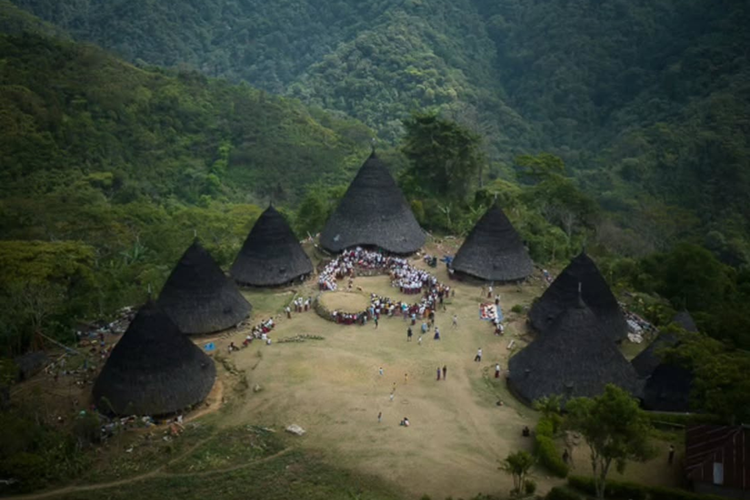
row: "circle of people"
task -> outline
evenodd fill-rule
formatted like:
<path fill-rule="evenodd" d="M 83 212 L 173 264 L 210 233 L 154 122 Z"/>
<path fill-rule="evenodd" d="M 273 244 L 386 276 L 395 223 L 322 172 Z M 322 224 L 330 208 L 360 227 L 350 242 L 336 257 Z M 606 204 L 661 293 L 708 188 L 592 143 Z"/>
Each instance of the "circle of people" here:
<path fill-rule="evenodd" d="M 357 270 L 376 271 L 390 276 L 392 287 L 398 287 L 403 294 L 423 294 L 418 302 L 397 301 L 371 293 L 370 305 L 366 310 L 356 313 L 343 312 L 335 310 L 331 312 L 331 318 L 335 323 L 365 325 L 369 319 L 376 323 L 382 315 L 392 317 L 397 314 L 402 316 L 405 321 L 411 317 L 411 324 L 415 325 L 417 320 L 433 315 L 437 308 L 451 293 L 451 288 L 441 283 L 431 273 L 412 267 L 405 258 L 391 256 L 357 247 L 328 262 L 319 275 L 318 282 L 320 291 L 334 291 L 338 289 L 338 281 L 348 278 L 348 288 L 351 289 Z"/>

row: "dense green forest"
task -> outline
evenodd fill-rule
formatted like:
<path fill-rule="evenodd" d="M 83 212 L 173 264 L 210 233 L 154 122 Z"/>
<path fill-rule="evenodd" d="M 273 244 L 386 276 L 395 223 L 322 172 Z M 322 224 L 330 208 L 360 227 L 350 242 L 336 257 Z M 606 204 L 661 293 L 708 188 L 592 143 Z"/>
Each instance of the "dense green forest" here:
<path fill-rule="evenodd" d="M 744 201 L 750 186 L 750 120 L 750 68 L 746 46 L 750 46 L 750 7 L 744 0 L 568 1 L 482 0 L 433 1 L 403 0 L 316 2 L 301 0 L 269 3 L 257 0 L 164 2 L 15 0 L 15 4 L 69 31 L 76 38 L 93 41 L 134 62 L 196 69 L 206 74 L 250 83 L 260 88 L 355 117 L 378 131 L 381 138 L 395 144 L 403 132 L 402 120 L 413 110 L 432 106 L 485 137 L 484 149 L 490 161 L 487 177 L 512 180 L 513 159 L 519 154 L 547 151 L 563 158 L 581 185 L 625 225 L 648 237 L 627 250 L 637 254 L 666 249 L 679 237 L 691 236 L 732 265 L 750 261 L 750 205 Z"/>

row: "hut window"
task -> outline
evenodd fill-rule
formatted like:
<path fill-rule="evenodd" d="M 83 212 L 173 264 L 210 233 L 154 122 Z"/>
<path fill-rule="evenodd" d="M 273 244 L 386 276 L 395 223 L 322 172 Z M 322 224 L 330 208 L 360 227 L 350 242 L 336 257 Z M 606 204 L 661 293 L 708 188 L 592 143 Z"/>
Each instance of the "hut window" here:
<path fill-rule="evenodd" d="M 723 463 L 713 462 L 713 484 L 718 485 L 724 485 Z"/>

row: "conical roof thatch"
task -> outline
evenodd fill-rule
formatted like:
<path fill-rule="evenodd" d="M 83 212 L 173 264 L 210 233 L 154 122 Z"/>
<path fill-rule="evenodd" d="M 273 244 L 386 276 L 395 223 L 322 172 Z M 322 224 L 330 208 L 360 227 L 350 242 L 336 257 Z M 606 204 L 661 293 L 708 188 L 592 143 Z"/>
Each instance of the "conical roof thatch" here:
<path fill-rule="evenodd" d="M 690 314 L 687 310 L 682 310 L 676 314 L 672 320 L 676 325 L 689 332 L 698 333 L 698 328 L 695 322 Z"/>
<path fill-rule="evenodd" d="M 627 336 L 627 325 L 623 314 L 616 299 L 595 264 L 585 252 L 576 256 L 537 301 L 532 305 L 529 315 L 531 326 L 540 333 L 544 333 L 560 314 L 566 310 L 576 305 L 581 287 L 583 301 L 599 318 L 603 326 L 603 332 L 614 341 L 621 341 Z"/>
<path fill-rule="evenodd" d="M 494 204 L 481 218 L 476 224 L 457 253 L 451 267 L 456 271 L 489 281 L 508 282 L 519 281 L 529 276 L 533 270 L 533 264 L 520 237 L 503 211 Z"/>
<path fill-rule="evenodd" d="M 243 296 L 233 281 L 227 277 L 209 253 L 196 240 L 185 252 L 169 277 L 160 294 L 158 302 L 183 334 L 203 334 L 217 332 L 235 326 L 249 315 L 251 306 Z"/>
<path fill-rule="evenodd" d="M 635 357 L 631 362 L 641 379 L 645 380 L 643 396 L 643 407 L 649 410 L 660 411 L 690 411 L 689 399 L 693 378 L 692 373 L 686 368 L 663 360 L 661 351 L 671 347 L 676 347 L 679 343 L 678 337 L 671 333 L 661 333 L 649 346 Z M 682 311 L 673 318 L 672 323 L 688 331 L 697 332 L 697 327 L 687 311 Z"/>
<path fill-rule="evenodd" d="M 159 306 L 149 300 L 139 311 L 119 342 L 115 346 L 93 387 L 94 402 L 100 409 L 122 415 L 164 415 L 174 413 L 201 402 L 209 393 L 215 381 L 216 371 L 213 361 L 179 331 L 177 327 Z"/>
<path fill-rule="evenodd" d="M 519 397 L 529 403 L 546 396 L 559 395 L 565 400 L 575 397 L 593 397 L 602 393 L 606 384 L 612 383 L 639 397 L 641 386 L 634 369 L 623 356 L 615 344 L 608 339 L 601 321 L 585 304 L 581 303 L 565 311 L 553 324 L 544 335 L 540 336 L 524 349 L 512 357 L 509 362 L 509 386 Z"/>
<path fill-rule="evenodd" d="M 286 221 L 282 215 L 273 206 L 269 206 L 261 215 L 254 225 L 230 269 L 230 273 L 234 280 L 243 285 L 254 286 L 277 286 L 284 285 L 309 274 L 313 271 L 313 265 Z"/>
<path fill-rule="evenodd" d="M 358 246 L 375 246 L 396 254 L 410 254 L 420 249 L 425 241 L 425 235 L 415 218 L 407 202 L 387 168 L 373 152 L 360 169 L 337 208 L 328 220 L 320 238 L 321 246 L 331 252 L 337 253 L 347 248 Z"/>

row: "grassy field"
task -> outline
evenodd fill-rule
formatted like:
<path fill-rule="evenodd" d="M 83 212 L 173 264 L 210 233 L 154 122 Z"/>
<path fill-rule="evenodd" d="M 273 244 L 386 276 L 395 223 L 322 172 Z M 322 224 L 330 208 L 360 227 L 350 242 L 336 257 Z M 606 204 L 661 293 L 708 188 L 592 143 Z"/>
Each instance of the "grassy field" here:
<path fill-rule="evenodd" d="M 282 309 L 296 295 L 317 296 L 315 280 L 295 289 L 244 292 L 254 306 L 252 324 L 273 315 L 278 323 L 271 339 L 308 335 L 322 336 L 325 340 L 265 345 L 258 342 L 227 357 L 226 348 L 230 341 L 240 344 L 246 330 L 232 330 L 215 337 L 222 390 L 213 395 L 212 404 L 189 422 L 186 432 L 173 442 L 132 437 L 139 445 L 127 453 L 131 443 L 122 441 L 103 454 L 101 463 L 73 488 L 45 496 L 57 498 L 206 498 L 418 498 L 427 493 L 434 499 L 468 497 L 481 493 L 506 495 L 512 486 L 510 478 L 498 470 L 499 461 L 514 450 L 531 450 L 532 440 L 521 436 L 522 427 L 536 425 L 537 413 L 513 399 L 502 380 L 493 378 L 495 362 L 505 369 L 510 354 L 530 342 L 524 315 L 510 312 L 514 305 L 528 306 L 542 291 L 542 280 L 537 277 L 527 285 L 496 287 L 508 324 L 504 337 L 494 336 L 489 323 L 479 319 L 479 303 L 486 300 L 479 286 L 451 282 L 457 293 L 436 316 L 443 340 L 434 341 L 431 332 L 418 344 L 418 323 L 413 342 L 407 342 L 407 323 L 400 318 L 384 318 L 377 329 L 370 323 L 364 327 L 337 325 L 310 312 L 285 317 Z M 654 484 L 675 484 L 675 473 L 661 456 L 647 464 L 630 467 L 626 478 Z M 363 292 L 398 298 L 400 294 L 385 276 L 354 279 Z M 538 468 L 533 475 L 542 494 L 563 480 L 550 478 Z M 587 471 L 585 444 L 574 451 L 578 474 Z M 308 431 L 300 438 L 283 433 L 285 427 L 296 423 Z M 436 381 L 436 369 L 447 366 L 447 380 Z M 449 282 L 443 265 L 432 271 L 444 282 Z M 481 362 L 473 361 L 478 347 L 485 352 Z M 410 419 L 409 429 L 397 425 L 404 416 Z M 87 489 L 86 483 L 104 483 L 95 489 Z M 452 315 L 458 316 L 458 328 L 452 328 Z M 515 340 L 514 350 L 507 349 L 510 341 Z M 666 449 L 667 436 L 658 445 Z M 121 481 L 104 488 L 107 481 Z"/>

